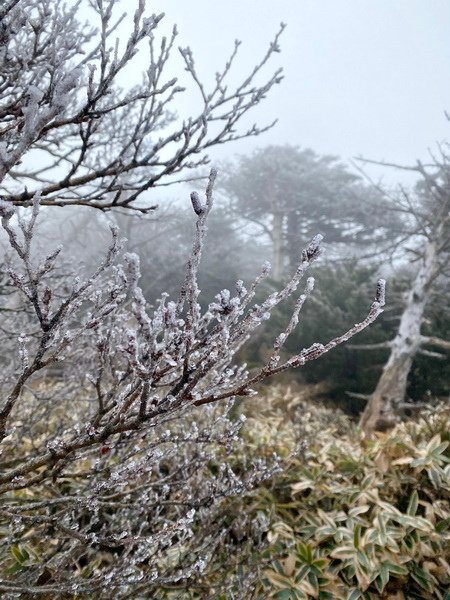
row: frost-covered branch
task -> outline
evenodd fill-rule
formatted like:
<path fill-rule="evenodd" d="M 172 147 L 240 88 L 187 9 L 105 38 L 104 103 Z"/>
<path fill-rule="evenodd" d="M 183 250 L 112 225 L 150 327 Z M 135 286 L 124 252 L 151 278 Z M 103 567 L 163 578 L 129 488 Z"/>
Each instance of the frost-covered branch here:
<path fill-rule="evenodd" d="M 86 205 L 102 210 L 119 207 L 148 212 L 156 207 L 143 196 L 150 188 L 178 180 L 180 173 L 208 163 L 207 150 L 212 146 L 259 134 L 271 126 L 239 127 L 243 117 L 263 100 L 269 92 L 283 78 L 279 68 L 260 83 L 255 83 L 279 48 L 279 38 L 284 28 L 282 24 L 267 52 L 251 73 L 233 88 L 227 81 L 236 59 L 239 43 L 209 89 L 199 80 L 192 52 L 189 48 L 180 49 L 181 56 L 194 87 L 193 91 L 181 87 L 176 78 L 169 77 L 177 34 L 176 27 L 169 38 L 159 36 L 159 27 L 165 15 L 148 14 L 143 0 L 135 3 L 136 9 L 130 22 L 121 14 L 118 0 L 88 2 L 84 0 L 69 5 L 51 0 L 19 0 L 2 8 L 0 64 L 0 187 L 3 199 L 13 205 L 30 206 L 36 193 L 40 194 L 42 206 Z M 196 88 L 201 91 L 197 112 L 182 122 L 176 118 L 175 108 L 184 93 L 196 93 Z M 134 86 L 124 90 L 119 83 L 135 67 L 137 51 L 147 55 L 147 64 Z M 123 45 L 117 39 L 117 29 L 125 23 L 131 27 L 128 39 Z M 89 15 L 89 24 L 80 22 L 83 14 Z"/>
<path fill-rule="evenodd" d="M 17 213 L 7 201 L 0 204 L 2 223 L 11 250 L 5 272 L 14 291 L 16 306 L 22 301 L 29 309 L 18 313 L 0 312 L 3 331 L 11 319 L 8 345 L 12 359 L 2 375 L 0 417 L 1 430 L 0 521 L 12 522 L 7 544 L 27 551 L 27 571 L 11 580 L 0 580 L 3 593 L 68 594 L 104 598 L 104 590 L 118 598 L 126 598 L 141 585 L 148 592 L 179 581 L 196 581 L 214 553 L 232 543 L 223 525 L 224 498 L 238 497 L 282 468 L 283 459 L 274 456 L 246 462 L 241 420 L 231 421 L 227 415 L 234 397 L 253 395 L 252 386 L 272 375 L 316 359 L 368 326 L 380 313 L 384 304 L 384 283 L 379 281 L 376 297 L 366 318 L 333 340 L 301 350 L 293 357 L 281 359 L 282 346 L 299 322 L 302 307 L 314 288 L 310 277 L 303 292 L 299 294 L 285 329 L 274 339 L 272 357 L 254 374 L 236 359 L 239 349 L 269 317 L 277 306 L 296 295 L 302 279 L 320 253 L 321 236 L 316 236 L 299 255 L 299 266 L 283 287 L 255 303 L 255 296 L 271 269 L 268 264 L 248 288 L 239 280 L 234 291 L 222 290 L 208 306 L 202 307 L 198 275 L 213 198 L 216 170 L 211 171 L 204 200 L 196 193 L 190 195 L 197 226 L 184 282 L 177 302 L 163 293 L 155 308 L 149 306 L 140 287 L 139 257 L 123 251 L 123 242 L 113 228 L 111 244 L 95 272 L 82 278 L 55 278 L 61 255 L 60 246 L 39 258 L 33 245 L 39 222 L 40 196 L 36 195 L 28 216 Z M 81 579 L 78 571 L 85 555 L 94 562 L 104 552 L 107 556 L 91 574 Z M 255 534 L 255 548 L 263 541 Z M 21 499 L 21 490 L 26 490 L 26 502 Z"/>

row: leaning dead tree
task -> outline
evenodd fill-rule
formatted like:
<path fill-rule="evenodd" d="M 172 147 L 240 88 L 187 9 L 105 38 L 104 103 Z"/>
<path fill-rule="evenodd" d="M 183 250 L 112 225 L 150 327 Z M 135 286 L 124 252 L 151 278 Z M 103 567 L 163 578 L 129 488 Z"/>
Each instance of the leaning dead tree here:
<path fill-rule="evenodd" d="M 439 358 L 446 357 L 426 347 L 430 346 L 450 351 L 450 341 L 434 337 L 426 336 L 421 333 L 426 308 L 431 296 L 435 282 L 441 277 L 449 277 L 448 261 L 450 246 L 450 156 L 441 147 L 441 156 L 428 165 L 419 164 L 408 169 L 421 175 L 421 181 L 414 196 L 405 192 L 395 199 L 394 209 L 405 216 L 405 229 L 403 233 L 409 246 L 408 251 L 414 255 L 415 271 L 402 313 L 398 330 L 394 339 L 385 343 L 366 346 L 353 346 L 360 349 L 381 348 L 389 348 L 390 354 L 376 388 L 369 398 L 365 409 L 361 417 L 360 424 L 364 430 L 370 432 L 379 427 L 384 427 L 395 424 L 399 409 L 409 407 L 405 401 L 408 378 L 414 358 L 418 354 Z"/>
<path fill-rule="evenodd" d="M 131 23 L 121 14 L 118 0 L 98 0 L 64 4 L 58 0 L 6 0 L 0 8 L 0 192 L 5 201 L 18 206 L 31 206 L 35 192 L 39 192 L 41 205 L 55 206 L 85 205 L 105 210 L 111 208 L 134 209 L 146 212 L 155 208 L 154 201 L 149 202 L 144 193 L 151 188 L 190 178 L 185 173 L 208 162 L 207 150 L 213 146 L 259 134 L 272 125 L 241 127 L 240 123 L 282 79 L 280 68 L 264 78 L 265 67 L 275 53 L 279 52 L 279 38 L 283 29 L 283 24 L 261 60 L 234 88 L 228 82 L 240 45 L 238 40 L 229 59 L 209 87 L 200 81 L 191 48 L 179 48 L 179 54 L 192 85 L 187 91 L 169 73 L 175 56 L 176 28 L 168 39 L 159 35 L 159 27 L 164 15 L 147 14 L 144 0 L 139 0 Z M 175 109 L 180 106 L 185 91 L 199 98 L 198 111 L 181 123 Z M 132 29 L 125 43 L 118 38 L 118 28 L 126 26 Z M 120 82 L 131 79 L 137 81 L 131 88 L 123 89 Z M 141 63 L 141 72 L 140 82 L 135 73 Z"/>

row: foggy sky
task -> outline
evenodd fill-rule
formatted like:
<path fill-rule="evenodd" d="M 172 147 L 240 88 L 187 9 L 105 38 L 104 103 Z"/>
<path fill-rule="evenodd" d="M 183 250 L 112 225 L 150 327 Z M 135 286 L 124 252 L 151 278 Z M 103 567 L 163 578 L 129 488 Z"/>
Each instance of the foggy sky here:
<path fill-rule="evenodd" d="M 281 21 L 287 22 L 287 27 L 281 41 L 282 51 L 272 65 L 285 67 L 285 80 L 270 95 L 257 112 L 258 122 L 263 124 L 278 116 L 278 125 L 263 137 L 240 142 L 210 151 L 213 158 L 248 152 L 258 145 L 289 143 L 312 148 L 318 152 L 336 154 L 347 160 L 357 155 L 410 164 L 418 158 L 426 158 L 428 148 L 449 137 L 450 125 L 445 119 L 444 110 L 450 110 L 450 2 L 443 0 L 229 0 L 225 2 L 209 0 L 156 0 L 148 4 L 152 12 L 166 12 L 164 31 L 176 22 L 180 32 L 178 44 L 191 46 L 200 72 L 205 80 L 213 80 L 214 74 L 227 58 L 236 37 L 242 40 L 238 69 L 244 73 L 263 53 Z M 183 108 L 189 110 L 197 102 L 194 97 L 185 96 Z"/>

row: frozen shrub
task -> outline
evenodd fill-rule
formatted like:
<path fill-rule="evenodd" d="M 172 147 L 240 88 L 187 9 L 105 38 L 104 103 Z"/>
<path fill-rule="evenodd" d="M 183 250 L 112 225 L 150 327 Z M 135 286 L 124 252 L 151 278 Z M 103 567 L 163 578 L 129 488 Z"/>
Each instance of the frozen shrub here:
<path fill-rule="evenodd" d="M 278 71 L 259 87 L 253 82 L 278 47 L 278 34 L 260 64 L 231 92 L 225 82 L 239 45 L 209 91 L 199 82 L 190 49 L 181 50 L 186 69 L 201 92 L 202 104 L 198 115 L 181 124 L 175 123 L 171 104 L 182 90 L 164 76 L 175 36 L 156 45 L 155 31 L 163 15 L 146 17 L 144 3 L 139 1 L 125 47 L 110 40 L 120 23 L 114 16 L 115 0 L 86 2 L 98 17 L 99 35 L 76 21 L 80 3 L 69 6 L 48 0 L 9 0 L 1 6 L 0 167 L 2 242 L 7 251 L 2 259 L 0 309 L 1 369 L 0 384 L 0 529 L 3 540 L 0 552 L 0 591 L 3 598 L 130 598 L 167 597 L 187 588 L 192 597 L 205 597 L 205 590 L 233 589 L 233 597 L 247 597 L 261 567 L 243 577 L 242 562 L 250 563 L 264 541 L 265 523 L 252 520 L 245 553 L 232 551 L 241 531 L 227 498 L 238 499 L 283 468 L 283 457 L 248 455 L 244 438 L 239 435 L 241 423 L 227 418 L 232 399 L 254 395 L 253 386 L 272 375 L 313 361 L 367 327 L 384 309 L 384 281 L 380 281 L 367 317 L 327 343 L 315 343 L 282 360 L 281 349 L 298 322 L 301 309 L 313 290 L 314 280 L 309 277 L 302 293 L 296 294 L 302 278 L 319 255 L 321 236 L 316 236 L 299 255 L 298 267 L 283 287 L 256 304 L 254 298 L 259 284 L 270 273 L 268 264 L 248 287 L 238 280 L 234 291 L 222 290 L 204 311 L 199 304 L 198 272 L 217 173 L 211 170 L 204 199 L 195 192 L 190 196 L 196 219 L 196 233 L 179 297 L 170 298 L 164 292 L 154 308 L 149 306 L 141 289 L 139 257 L 126 251 L 117 229 L 111 228 L 111 243 L 89 276 L 83 277 L 62 267 L 62 246 L 49 247 L 43 254 L 37 250 L 38 222 L 52 206 L 83 205 L 101 210 L 133 208 L 144 213 L 152 209 L 142 194 L 163 180 L 205 162 L 204 150 L 214 145 L 263 131 L 256 126 L 238 133 L 239 120 L 281 79 Z M 253 373 L 234 361 L 236 353 L 277 306 L 294 295 L 297 299 L 286 327 L 275 339 L 269 360 Z M 149 64 L 142 84 L 125 91 L 117 85 L 144 40 L 149 44 Z"/>
<path fill-rule="evenodd" d="M 23 301 L 25 309 L 8 316 L 11 358 L 1 380 L 3 402 L 0 414 L 3 472 L 0 478 L 3 523 L 9 523 L 4 560 L 6 577 L 0 585 L 3 592 L 90 595 L 96 597 L 128 597 L 132 590 L 150 590 L 196 579 L 226 542 L 222 498 L 243 494 L 281 468 L 282 459 L 276 456 L 246 458 L 243 438 L 238 437 L 241 422 L 227 419 L 227 400 L 255 394 L 252 387 L 272 375 L 315 359 L 367 327 L 383 309 L 383 282 L 379 283 L 376 297 L 365 320 L 326 344 L 314 344 L 281 362 L 279 351 L 297 323 L 300 310 L 314 286 L 310 277 L 284 332 L 275 339 L 271 356 L 256 372 L 249 373 L 244 365 L 234 364 L 234 355 L 277 305 L 295 293 L 302 277 L 319 254 L 319 235 L 302 252 L 297 270 L 281 290 L 271 293 L 260 305 L 252 302 L 258 284 L 270 273 L 268 264 L 248 289 L 239 280 L 234 293 L 223 289 L 203 313 L 199 306 L 197 276 L 216 175 L 212 170 L 204 201 L 194 192 L 191 200 L 197 217 L 195 238 L 179 298 L 173 301 L 163 294 L 155 309 L 150 310 L 139 286 L 139 258 L 122 250 L 122 241 L 113 228 L 111 245 L 97 269 L 85 281 L 55 277 L 60 247 L 41 258 L 34 257 L 32 249 L 39 211 L 38 195 L 28 220 L 2 203 L 2 222 L 12 251 L 7 272 L 17 292 L 16 307 Z M 64 376 L 57 384 L 43 375 L 59 364 Z M 227 454 L 237 455 L 241 453 L 239 461 L 227 461 Z"/>

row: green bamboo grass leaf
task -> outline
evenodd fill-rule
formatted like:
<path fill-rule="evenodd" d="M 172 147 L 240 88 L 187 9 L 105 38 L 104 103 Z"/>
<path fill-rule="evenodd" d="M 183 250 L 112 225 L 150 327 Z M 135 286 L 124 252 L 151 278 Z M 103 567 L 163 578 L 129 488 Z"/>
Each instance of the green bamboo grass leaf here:
<path fill-rule="evenodd" d="M 364 504 L 366 505 L 361 505 L 354 507 L 349 510 L 348 514 L 353 517 L 359 516 L 360 514 L 364 514 L 368 512 L 370 509 L 370 505 L 368 504 Z"/>
<path fill-rule="evenodd" d="M 30 557 L 30 556 L 26 549 L 22 548 L 17 545 L 13 545 L 10 547 L 10 551 L 18 563 L 22 564 L 26 562 Z"/>
<path fill-rule="evenodd" d="M 335 598 L 335 597 L 332 592 L 329 592 L 325 590 L 320 590 L 318 596 L 318 600 L 334 600 Z"/>
<path fill-rule="evenodd" d="M 353 544 L 356 549 L 359 549 L 360 547 L 361 535 L 361 527 L 360 525 L 356 525 L 354 531 L 353 540 Z"/>
<path fill-rule="evenodd" d="M 300 583 L 306 576 L 309 572 L 310 571 L 310 567 L 307 565 L 303 565 L 299 570 L 295 577 L 295 583 Z"/>
<path fill-rule="evenodd" d="M 382 578 L 380 574 L 375 580 L 375 584 L 376 588 L 380 595 L 381 595 L 383 591 L 386 584 L 384 583 Z"/>
<path fill-rule="evenodd" d="M 279 592 L 275 595 L 275 598 L 278 600 L 293 600 L 293 597 L 291 593 L 291 590 L 287 589 L 286 589 Z"/>
<path fill-rule="evenodd" d="M 416 565 L 412 565 L 411 576 L 421 588 L 429 592 L 433 592 L 434 588 L 437 583 L 436 578 L 432 574 L 428 572 Z"/>
<path fill-rule="evenodd" d="M 390 572 L 396 575 L 403 576 L 401 575 L 406 575 L 408 574 L 408 570 L 405 566 L 393 563 L 389 561 L 385 561 L 383 564 Z"/>
<path fill-rule="evenodd" d="M 435 531 L 440 534 L 442 534 L 450 529 L 450 517 L 447 518 L 442 520 L 438 522 L 437 523 L 435 527 Z"/>
<path fill-rule="evenodd" d="M 411 495 L 410 498 L 408 505 L 407 512 L 408 515 L 413 516 L 416 514 L 418 506 L 419 499 L 418 494 L 416 490 L 414 490 Z"/>
<path fill-rule="evenodd" d="M 25 567 L 21 564 L 17 562 L 10 567 L 6 570 L 6 571 L 8 575 L 12 575 L 16 574 L 25 570 Z"/>
<path fill-rule="evenodd" d="M 359 563 L 364 569 L 369 570 L 370 570 L 371 566 L 369 558 L 365 552 L 361 550 L 358 550 L 356 556 Z"/>

